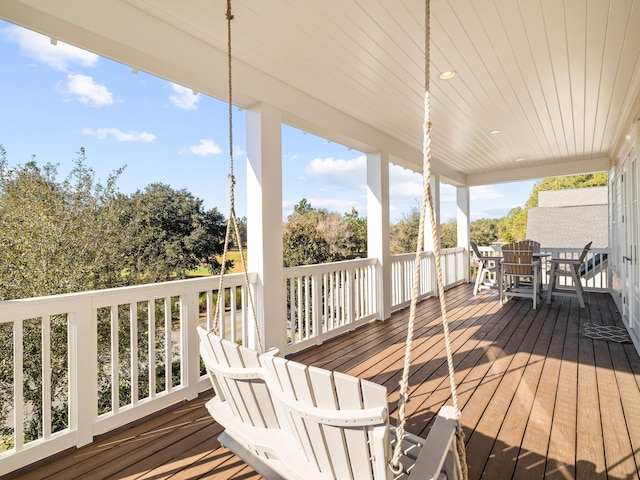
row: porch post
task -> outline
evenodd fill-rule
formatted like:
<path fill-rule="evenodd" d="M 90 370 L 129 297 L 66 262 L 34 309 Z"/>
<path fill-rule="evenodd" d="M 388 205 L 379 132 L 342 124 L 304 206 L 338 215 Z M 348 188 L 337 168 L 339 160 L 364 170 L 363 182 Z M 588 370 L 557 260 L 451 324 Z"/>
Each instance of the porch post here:
<path fill-rule="evenodd" d="M 465 248 L 465 262 L 466 266 L 465 271 L 465 281 L 467 284 L 470 280 L 469 276 L 470 268 L 469 262 L 470 262 L 469 246 L 470 236 L 470 205 L 469 186 L 464 186 L 462 187 L 456 187 L 457 203 L 457 246 Z"/>
<path fill-rule="evenodd" d="M 283 351 L 286 344 L 286 315 L 284 305 L 284 281 L 282 231 L 282 173 L 281 150 L 281 111 L 263 103 L 247 110 L 246 118 L 247 176 L 247 230 L 248 266 L 249 272 L 257 272 L 258 278 L 254 297 L 264 351 L 274 346 Z"/>
<path fill-rule="evenodd" d="M 389 163 L 388 154 L 384 153 L 367 154 L 367 184 L 368 188 L 367 201 L 367 229 L 368 257 L 378 259 L 379 267 L 379 272 L 377 280 L 378 306 L 378 320 L 384 320 L 391 317 L 391 275 L 389 229 Z"/>

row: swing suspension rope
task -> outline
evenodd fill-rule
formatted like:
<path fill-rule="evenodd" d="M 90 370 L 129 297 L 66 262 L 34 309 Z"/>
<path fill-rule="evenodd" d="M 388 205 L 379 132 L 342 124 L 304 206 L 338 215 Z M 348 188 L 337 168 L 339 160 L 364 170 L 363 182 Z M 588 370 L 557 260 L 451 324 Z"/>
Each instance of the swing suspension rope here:
<path fill-rule="evenodd" d="M 254 299 L 248 275 L 248 268 L 246 258 L 244 254 L 235 209 L 235 185 L 233 147 L 233 90 L 231 24 L 233 17 L 231 6 L 231 0 L 227 0 L 226 17 L 227 21 L 227 56 L 228 78 L 228 109 L 229 131 L 229 158 L 230 210 L 227 225 L 222 257 L 217 300 L 214 318 L 213 332 L 219 334 L 219 325 L 222 321 L 225 310 L 224 279 L 226 264 L 226 260 L 230 238 L 232 225 L 234 230 L 235 238 L 239 251 L 244 274 L 245 286 L 249 301 L 254 325 L 257 351 L 262 355 L 263 351 L 262 343 Z M 232 304 L 231 308 L 235 308 Z"/>
<path fill-rule="evenodd" d="M 429 66 L 430 60 L 430 0 L 425 0 L 425 66 L 423 144 L 423 192 L 419 225 L 419 230 L 414 267 L 413 284 L 402 377 L 401 376 L 398 406 L 398 421 L 396 429 L 396 443 L 390 466 L 392 470 L 397 472 L 402 469 L 400 463 L 402 440 L 405 431 L 406 417 L 405 409 L 409 396 L 409 375 L 413 334 L 414 330 L 420 273 L 421 253 L 424 248 L 424 229 L 427 206 L 429 210 L 437 276 L 438 295 L 440 303 L 450 385 L 453 405 L 457 415 L 456 443 L 462 469 L 462 479 L 468 479 L 468 473 L 464 443 L 464 434 L 461 426 L 451 346 L 450 342 L 446 303 L 442 275 L 442 270 L 431 187 L 431 136 Z M 262 344 L 254 300 L 249 281 L 247 263 L 243 251 L 235 209 L 235 186 L 233 148 L 233 91 L 231 25 L 233 18 L 231 7 L 231 0 L 227 0 L 226 19 L 227 23 L 228 83 L 229 149 L 230 167 L 229 171 L 230 189 L 230 210 L 224 242 L 220 277 L 213 329 L 214 333 L 218 334 L 218 328 L 224 314 L 224 279 L 227 252 L 233 224 L 236 241 L 239 249 L 251 311 L 253 317 L 258 353 L 263 354 Z"/>
<path fill-rule="evenodd" d="M 444 291 L 440 252 L 431 185 L 431 130 L 430 107 L 430 0 L 425 0 L 425 56 L 423 144 L 423 192 L 420 215 L 418 237 L 414 266 L 412 292 L 406 341 L 403 371 L 400 383 L 400 388 L 398 404 L 398 420 L 396 430 L 396 442 L 394 452 L 390 464 L 392 470 L 398 474 L 401 470 L 400 459 L 402 451 L 402 438 L 405 431 L 406 417 L 405 408 L 409 398 L 409 375 L 412 344 L 416 313 L 417 298 L 419 294 L 418 288 L 420 280 L 421 254 L 424 248 L 424 230 L 427 207 L 430 215 L 433 250 L 436 265 L 438 293 L 440 304 L 449 378 L 453 406 L 457 414 L 456 443 L 462 469 L 462 479 L 468 479 L 468 472 L 464 442 L 464 433 L 461 426 L 461 415 L 458 406 L 457 391 L 447 316 L 447 308 Z"/>

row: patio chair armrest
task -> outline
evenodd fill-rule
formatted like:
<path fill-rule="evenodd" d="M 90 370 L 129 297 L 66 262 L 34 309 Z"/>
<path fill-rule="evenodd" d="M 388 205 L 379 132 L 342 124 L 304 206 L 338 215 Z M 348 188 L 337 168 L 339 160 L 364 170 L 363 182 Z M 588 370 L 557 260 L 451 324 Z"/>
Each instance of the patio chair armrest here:
<path fill-rule="evenodd" d="M 581 265 L 583 262 L 578 259 L 552 259 L 554 258 L 550 259 L 549 260 L 550 263 L 558 264 L 575 265 Z"/>

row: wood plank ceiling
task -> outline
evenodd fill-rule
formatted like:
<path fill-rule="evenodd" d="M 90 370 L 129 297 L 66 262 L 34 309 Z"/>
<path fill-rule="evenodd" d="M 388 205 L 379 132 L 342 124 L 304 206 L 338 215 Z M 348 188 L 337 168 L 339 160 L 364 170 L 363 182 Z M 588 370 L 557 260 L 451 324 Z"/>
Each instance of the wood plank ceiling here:
<path fill-rule="evenodd" d="M 435 170 L 454 183 L 479 184 L 607 169 L 640 109 L 640 0 L 431 0 L 431 83 Z M 395 163 L 421 170 L 424 67 L 424 2 L 415 0 L 271 0 L 233 0 L 234 99 L 244 109 L 261 100 L 283 109 L 283 121 L 366 152 L 384 149 Z M 1 17 L 217 97 L 226 98 L 226 25 L 224 0 L 113 0 L 102 5 L 85 6 L 81 0 L 59 0 L 54 6 L 40 0 L 4 0 L 0 6 Z M 458 72 L 452 80 L 439 80 L 438 73 L 449 70 Z"/>

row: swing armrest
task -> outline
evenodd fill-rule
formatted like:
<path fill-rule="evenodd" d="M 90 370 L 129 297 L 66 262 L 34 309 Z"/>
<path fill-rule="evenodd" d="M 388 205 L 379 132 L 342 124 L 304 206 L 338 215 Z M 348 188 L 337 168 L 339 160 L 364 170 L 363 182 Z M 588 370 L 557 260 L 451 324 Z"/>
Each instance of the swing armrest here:
<path fill-rule="evenodd" d="M 414 465 L 410 472 L 409 479 L 435 480 L 439 478 L 443 470 L 446 469 L 446 479 L 455 479 L 460 478 L 460 468 L 455 435 L 457 423 L 455 409 L 450 406 L 444 406 L 440 410 L 432 428 L 429 433 Z"/>

